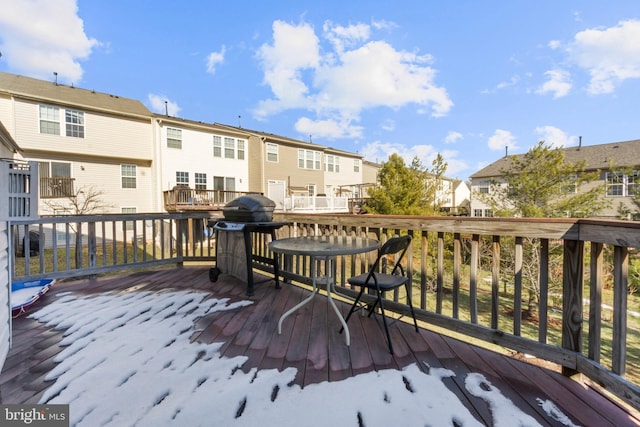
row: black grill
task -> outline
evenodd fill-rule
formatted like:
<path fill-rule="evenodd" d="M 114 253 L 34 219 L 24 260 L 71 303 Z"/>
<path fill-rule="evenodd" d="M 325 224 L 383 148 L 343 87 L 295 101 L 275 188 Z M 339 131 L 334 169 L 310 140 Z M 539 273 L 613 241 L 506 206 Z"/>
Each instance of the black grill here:
<path fill-rule="evenodd" d="M 249 222 L 268 222 L 272 221 L 273 212 L 275 208 L 275 202 L 265 196 L 257 194 L 249 194 L 234 199 L 225 205 L 223 210 L 225 221 L 246 223 Z"/>
<path fill-rule="evenodd" d="M 270 257 L 259 254 L 253 254 L 253 236 L 270 235 L 272 240 L 277 240 L 275 231 L 288 223 L 272 221 L 275 202 L 264 196 L 256 194 L 251 194 L 236 198 L 228 203 L 223 210 L 225 220 L 219 220 L 210 225 L 215 230 L 216 252 L 216 266 L 210 269 L 209 277 L 212 282 L 216 282 L 219 274 L 227 271 L 222 271 L 226 267 L 220 265 L 219 244 L 222 232 L 225 242 L 229 242 L 232 236 L 226 233 L 243 233 L 243 245 L 231 244 L 232 250 L 239 253 L 233 253 L 233 258 L 241 258 L 243 248 L 246 264 L 247 295 L 251 296 L 254 292 L 253 265 L 253 260 L 271 265 L 273 269 L 276 288 L 279 288 L 279 276 L 277 258 L 275 254 Z"/>

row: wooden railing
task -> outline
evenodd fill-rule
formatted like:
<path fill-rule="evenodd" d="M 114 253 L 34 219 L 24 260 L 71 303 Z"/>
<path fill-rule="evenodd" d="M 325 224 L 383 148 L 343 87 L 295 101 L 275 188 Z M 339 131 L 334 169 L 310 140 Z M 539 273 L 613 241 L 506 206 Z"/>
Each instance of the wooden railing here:
<path fill-rule="evenodd" d="M 198 211 L 211 211 L 222 210 L 228 202 L 240 196 L 252 193 L 250 192 L 215 190 L 201 190 L 186 188 L 174 188 L 174 189 L 163 192 L 165 210 L 169 212 Z"/>
<path fill-rule="evenodd" d="M 39 188 L 40 198 L 44 199 L 57 198 L 63 198 L 75 196 L 74 183 L 76 178 L 66 177 L 40 177 L 40 183 Z"/>
<path fill-rule="evenodd" d="M 640 247 L 640 223 L 581 219 L 519 219 L 309 214 L 276 213 L 273 220 L 289 222 L 290 226 L 278 229 L 278 237 L 325 234 L 364 235 L 383 241 L 393 235 L 410 234 L 413 239 L 408 255 L 413 286 L 412 298 L 420 321 L 468 340 L 508 349 L 559 364 L 567 375 L 580 373 L 636 407 L 640 407 L 640 339 L 639 322 L 630 306 L 630 286 L 638 286 L 637 278 L 630 282 L 629 265 Z M 193 213 L 73 216 L 11 221 L 15 280 L 44 277 L 77 277 L 119 270 L 215 259 L 215 243 L 207 226 L 211 213 Z M 370 254 L 338 258 L 335 263 L 336 284 L 344 294 L 354 294 L 345 284 L 348 277 L 366 271 L 373 259 Z M 309 261 L 300 256 L 282 276 L 292 283 L 309 283 Z M 386 307 L 400 315 L 408 312 L 404 294 L 392 294 Z M 33 251 L 25 250 L 21 259 L 17 249 L 31 232 L 36 233 Z M 255 238 L 254 252 L 265 256 L 265 242 Z M 271 273 L 271 267 L 254 263 L 254 268 Z"/>
<path fill-rule="evenodd" d="M 290 221 L 289 235 L 337 234 L 369 236 L 383 241 L 394 235 L 411 234 L 413 240 L 408 256 L 413 261 L 408 268 L 414 285 L 412 300 L 419 308 L 417 314 L 420 320 L 470 338 L 559 364 L 567 375 L 581 373 L 636 407 L 640 407 L 640 347 L 639 314 L 629 310 L 629 257 L 637 255 L 640 244 L 640 223 L 620 221 L 435 217 L 357 215 L 307 215 L 283 214 L 277 220 Z M 370 257 L 352 256 L 336 260 L 336 283 L 344 293 L 353 294 L 345 285 L 347 277 L 364 272 L 371 261 Z M 298 259 L 289 277 L 302 282 L 308 274 L 308 263 Z M 387 305 L 398 314 L 408 314 L 408 305 L 396 293 Z M 604 294 L 611 295 L 611 300 L 603 301 Z"/>

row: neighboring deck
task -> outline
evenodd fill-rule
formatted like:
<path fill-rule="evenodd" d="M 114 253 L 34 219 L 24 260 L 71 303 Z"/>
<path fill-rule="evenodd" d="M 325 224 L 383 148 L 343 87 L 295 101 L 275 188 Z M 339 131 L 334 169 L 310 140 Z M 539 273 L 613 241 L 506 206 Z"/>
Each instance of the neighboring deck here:
<path fill-rule="evenodd" d="M 164 268 L 109 276 L 97 279 L 60 282 L 36 304 L 35 310 L 54 299 L 57 292 L 66 291 L 91 294 L 109 290 L 160 291 L 172 288 L 210 291 L 214 297 L 225 297 L 234 300 L 252 299 L 255 304 L 225 312 L 218 312 L 199 319 L 193 331 L 198 331 L 193 338 L 202 342 L 224 342 L 221 355 L 231 357 L 241 355 L 249 357 L 242 370 L 295 367 L 298 372 L 295 382 L 301 386 L 324 381 L 337 381 L 374 370 L 399 369 L 414 363 L 426 370 L 425 363 L 434 368 L 440 367 L 452 370 L 456 376 L 443 379 L 444 384 L 452 391 L 477 419 L 491 426 L 491 412 L 487 403 L 469 393 L 464 386 L 465 375 L 472 372 L 481 373 L 522 411 L 532 416 L 542 425 L 563 425 L 550 419 L 535 399 L 549 399 L 576 424 L 587 426 L 623 426 L 640 424 L 640 417 L 636 411 L 617 405 L 587 385 L 559 374 L 559 369 L 541 367 L 470 345 L 426 329 L 417 334 L 409 324 L 393 322 L 391 329 L 396 355 L 389 354 L 379 319 L 354 316 L 350 322 L 351 346 L 346 347 L 343 335 L 338 334 L 339 323 L 323 295 L 319 295 L 309 304 L 285 321 L 282 335 L 277 334 L 277 323 L 281 313 L 309 294 L 307 290 L 286 284 L 279 290 L 274 289 L 272 281 L 257 285 L 254 297 L 245 296 L 246 285 L 228 275 L 221 275 L 215 284 L 208 279 L 208 266 L 187 266 L 183 268 Z M 53 358 L 62 348 L 58 345 L 65 331 L 50 329 L 34 320 L 24 316 L 13 320 L 13 345 L 0 376 L 0 391 L 3 403 L 37 403 L 44 390 L 50 385 L 43 378 L 55 365 Z M 339 306 L 345 314 L 349 306 L 340 302 Z"/>

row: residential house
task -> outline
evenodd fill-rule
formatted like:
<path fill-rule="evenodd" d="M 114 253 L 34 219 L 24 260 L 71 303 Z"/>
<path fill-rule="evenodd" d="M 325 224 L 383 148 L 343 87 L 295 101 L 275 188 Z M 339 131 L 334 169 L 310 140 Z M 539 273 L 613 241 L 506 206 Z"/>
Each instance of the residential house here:
<path fill-rule="evenodd" d="M 586 172 L 598 172 L 600 178 L 589 185 L 600 185 L 605 187 L 605 196 L 610 206 L 597 214 L 597 218 L 609 218 L 613 219 L 626 218 L 631 219 L 638 216 L 638 208 L 633 201 L 634 196 L 637 192 L 640 184 L 640 140 L 626 141 L 587 146 L 580 145 L 562 149 L 566 162 L 577 163 L 586 162 Z M 490 206 L 484 203 L 479 195 L 491 191 L 491 182 L 504 183 L 503 172 L 511 166 L 511 156 L 506 156 L 471 175 L 471 215 L 477 217 L 491 217 L 492 213 Z"/>
<path fill-rule="evenodd" d="M 164 192 L 178 187 L 194 189 L 195 200 L 185 208 L 207 205 L 211 202 L 209 189 L 227 192 L 232 199 L 236 192 L 249 192 L 248 141 L 248 133 L 225 126 L 154 114 L 153 119 L 153 130 L 155 151 L 156 171 L 155 181 L 159 183 L 160 190 Z M 155 211 L 165 210 L 165 204 L 155 206 Z"/>
<path fill-rule="evenodd" d="M 40 201 L 39 206 L 40 214 L 80 213 L 69 203 L 69 197 L 91 193 L 99 196 L 103 212 L 120 213 L 149 212 L 158 204 L 153 201 L 161 195 L 154 179 L 154 155 L 152 141 L 151 113 L 140 101 L 8 73 L 0 73 L 0 120 L 21 151 L 13 156 L 24 160 L 35 161 L 38 165 Z"/>
<path fill-rule="evenodd" d="M 276 202 L 276 210 L 313 210 L 348 211 L 347 202 L 350 196 L 345 195 L 347 187 L 356 186 L 362 182 L 362 156 L 321 145 L 269 133 L 224 125 L 219 125 L 240 132 L 246 132 L 248 136 L 249 156 L 249 191 L 262 193 Z"/>
<path fill-rule="evenodd" d="M 140 101 L 122 97 L 7 73 L 0 73 L 0 120 L 6 132 L 22 151 L 8 149 L 7 156 L 38 162 L 40 190 L 39 213 L 43 215 L 81 213 L 70 202 L 71 198 L 91 194 L 99 196 L 101 213 L 126 213 L 163 211 L 167 206 L 165 193 L 174 189 L 191 189 L 198 193 L 184 193 L 188 207 L 203 210 L 221 207 L 209 205 L 210 195 L 222 191 L 226 197 L 238 192 L 256 192 L 264 194 L 276 201 L 279 209 L 293 209 L 300 200 L 322 210 L 348 210 L 346 192 L 358 193 L 363 182 L 363 161 L 360 155 L 282 136 L 215 123 L 211 124 L 151 113 Z"/>
<path fill-rule="evenodd" d="M 469 185 L 466 181 L 444 177 L 441 177 L 436 190 L 436 203 L 439 207 L 441 212 L 449 215 L 462 216 L 469 216 L 469 209 L 471 193 L 471 189 Z"/>

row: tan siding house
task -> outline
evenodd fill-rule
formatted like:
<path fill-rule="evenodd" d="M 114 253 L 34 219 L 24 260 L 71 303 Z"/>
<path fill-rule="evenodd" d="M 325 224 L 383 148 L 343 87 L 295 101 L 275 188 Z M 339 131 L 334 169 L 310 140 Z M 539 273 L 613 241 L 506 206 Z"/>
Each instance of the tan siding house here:
<path fill-rule="evenodd" d="M 99 192 L 105 211 L 111 213 L 152 211 L 160 195 L 154 184 L 151 112 L 139 101 L 7 73 L 0 73 L 0 120 L 22 150 L 21 157 L 26 160 L 38 161 L 40 181 L 40 199 L 39 210 L 41 214 L 72 213 L 64 199 L 81 191 Z"/>
<path fill-rule="evenodd" d="M 611 206 L 598 213 L 597 218 L 637 218 L 640 214 L 637 207 L 633 202 L 633 197 L 640 189 L 640 140 L 626 141 L 595 145 L 563 148 L 565 161 L 573 163 L 586 161 L 586 168 L 588 172 L 599 171 L 600 179 L 590 184 L 605 186 L 607 200 Z M 499 183 L 504 182 L 501 171 L 508 170 L 511 163 L 511 156 L 505 156 L 479 171 L 471 175 L 471 205 L 470 210 L 472 216 L 493 216 L 489 206 L 482 203 L 478 194 L 488 192 L 492 181 Z"/>

